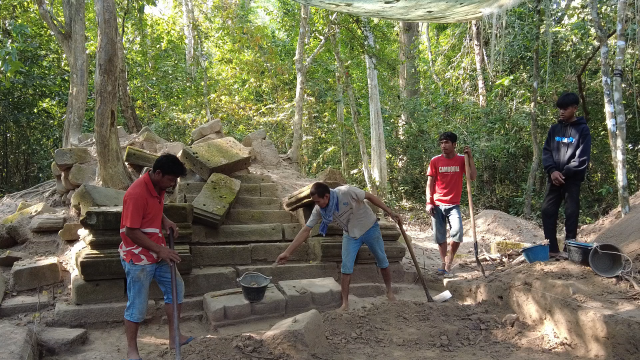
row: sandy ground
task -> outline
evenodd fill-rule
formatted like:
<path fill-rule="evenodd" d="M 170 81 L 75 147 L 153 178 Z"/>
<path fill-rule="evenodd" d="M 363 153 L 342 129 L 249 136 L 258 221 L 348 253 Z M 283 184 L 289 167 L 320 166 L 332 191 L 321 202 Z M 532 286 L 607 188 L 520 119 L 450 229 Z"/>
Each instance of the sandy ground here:
<path fill-rule="evenodd" d="M 399 302 L 391 303 L 380 297 L 360 299 L 353 297 L 350 311 L 343 313 L 332 311 L 323 313 L 324 333 L 329 345 L 322 353 L 314 355 L 314 359 L 414 359 L 445 358 L 468 359 L 571 359 L 557 339 L 541 332 L 523 322 L 518 322 L 511 328 L 500 323 L 505 314 L 497 311 L 489 305 L 465 305 L 452 301 L 440 304 L 426 303 L 421 288 L 414 287 L 399 293 Z M 183 359 L 302 359 L 306 354 L 294 357 L 274 353 L 263 344 L 259 336 L 281 319 L 273 319 L 238 326 L 223 328 L 215 332 L 210 331 L 203 322 L 192 321 L 182 323 L 183 332 L 199 338 L 183 348 Z M 89 341 L 83 346 L 47 359 L 68 359 L 73 360 L 90 359 L 121 358 L 126 354 L 123 327 L 115 325 L 109 328 L 89 330 Z M 159 324 L 142 325 L 140 337 L 140 348 L 144 359 L 174 359 L 174 354 L 168 350 L 167 326 Z"/>

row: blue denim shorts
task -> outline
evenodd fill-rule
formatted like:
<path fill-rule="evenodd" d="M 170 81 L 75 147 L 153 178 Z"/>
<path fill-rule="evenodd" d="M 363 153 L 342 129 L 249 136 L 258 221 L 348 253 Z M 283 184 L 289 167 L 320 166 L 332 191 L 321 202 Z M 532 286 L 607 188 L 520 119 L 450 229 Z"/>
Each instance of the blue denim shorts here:
<path fill-rule="evenodd" d="M 170 264 L 163 260 L 157 263 L 144 265 L 138 265 L 128 262 L 128 263 L 121 259 L 121 262 L 126 274 L 127 282 L 127 291 L 128 299 L 124 317 L 128 320 L 135 323 L 140 323 L 145 319 L 150 285 L 153 279 L 156 281 L 164 295 L 164 302 L 167 304 L 172 304 L 171 278 L 171 269 Z M 184 298 L 184 283 L 179 273 L 176 270 L 177 280 L 177 288 L 178 304 L 182 303 Z"/>
<path fill-rule="evenodd" d="M 350 237 L 347 233 L 343 233 L 342 250 L 342 261 L 341 270 L 342 274 L 352 274 L 355 261 L 358 252 L 363 243 L 367 245 L 369 249 L 374 256 L 376 261 L 377 267 L 383 269 L 388 267 L 389 263 L 384 250 L 384 243 L 378 222 L 376 222 L 373 226 L 357 239 Z"/>
<path fill-rule="evenodd" d="M 432 217 L 432 224 L 435 242 L 438 244 L 446 243 L 447 227 L 449 228 L 449 239 L 456 242 L 463 242 L 463 234 L 461 214 L 459 205 L 436 205 L 434 208 L 434 214 Z"/>

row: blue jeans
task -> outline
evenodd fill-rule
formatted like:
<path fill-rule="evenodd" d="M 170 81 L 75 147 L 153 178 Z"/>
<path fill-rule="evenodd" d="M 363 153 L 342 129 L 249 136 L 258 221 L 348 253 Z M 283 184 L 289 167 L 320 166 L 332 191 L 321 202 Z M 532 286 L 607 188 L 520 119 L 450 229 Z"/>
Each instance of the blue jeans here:
<path fill-rule="evenodd" d="M 449 237 L 452 241 L 461 242 L 463 241 L 463 235 L 462 222 L 459 205 L 436 205 L 434 208 L 434 213 L 432 217 L 432 225 L 435 241 L 438 245 L 446 242 L 447 224 L 450 232 Z"/>
<path fill-rule="evenodd" d="M 363 243 L 367 245 L 372 254 L 374 255 L 376 262 L 378 268 L 384 269 L 388 267 L 389 263 L 384 250 L 384 243 L 378 222 L 376 222 L 373 226 L 357 239 L 350 237 L 347 233 L 343 233 L 342 250 L 342 261 L 341 270 L 342 274 L 352 274 L 355 261 L 358 252 Z"/>
<path fill-rule="evenodd" d="M 142 322 L 146 315 L 150 282 L 155 279 L 163 293 L 165 304 L 172 304 L 171 277 L 171 269 L 170 264 L 163 260 L 157 263 L 145 265 L 138 265 L 128 262 L 128 263 L 121 259 L 121 262 L 126 274 L 127 282 L 127 291 L 128 299 L 124 317 L 131 322 L 138 323 Z M 182 303 L 184 298 L 184 284 L 179 272 L 176 272 L 178 304 Z"/>

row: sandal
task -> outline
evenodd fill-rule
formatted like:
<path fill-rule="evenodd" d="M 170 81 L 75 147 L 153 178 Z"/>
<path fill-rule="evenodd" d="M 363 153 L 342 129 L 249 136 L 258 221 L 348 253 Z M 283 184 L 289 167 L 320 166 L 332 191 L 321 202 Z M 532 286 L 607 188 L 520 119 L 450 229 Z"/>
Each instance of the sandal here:
<path fill-rule="evenodd" d="M 439 268 L 438 270 L 437 268 L 436 274 L 439 275 L 445 275 L 447 273 L 445 269 Z"/>

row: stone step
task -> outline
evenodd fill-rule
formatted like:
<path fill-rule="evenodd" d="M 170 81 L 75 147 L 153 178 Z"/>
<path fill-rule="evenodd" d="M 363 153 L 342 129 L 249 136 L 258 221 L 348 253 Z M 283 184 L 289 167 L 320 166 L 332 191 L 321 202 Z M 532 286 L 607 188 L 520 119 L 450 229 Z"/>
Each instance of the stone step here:
<path fill-rule="evenodd" d="M 276 183 L 259 183 L 261 184 L 250 183 L 248 184 L 242 183 L 240 187 L 240 191 L 237 196 L 256 197 L 272 197 L 278 198 L 280 197 L 278 189 Z"/>
<path fill-rule="evenodd" d="M 225 220 L 225 225 L 238 225 L 261 224 L 269 224 L 278 223 L 283 224 L 296 222 L 295 217 L 290 212 L 282 210 L 248 210 L 232 209 L 228 214 Z"/>
<path fill-rule="evenodd" d="M 342 237 L 337 237 L 314 238 L 310 238 L 308 241 L 313 250 L 315 260 L 325 262 L 329 261 L 340 262 L 342 261 Z M 384 248 L 389 262 L 400 261 L 404 258 L 406 249 L 405 246 L 397 241 L 384 241 Z M 375 258 L 369 249 L 367 245 L 362 245 L 356 257 L 356 263 L 360 264 L 369 263 L 375 263 Z"/>
<path fill-rule="evenodd" d="M 239 180 L 244 184 L 254 184 L 269 183 L 273 183 L 273 179 L 270 175 L 252 174 L 240 174 L 236 175 L 232 175 L 231 178 L 232 177 Z"/>
<path fill-rule="evenodd" d="M 117 249 L 108 249 L 96 250 L 85 248 L 76 255 L 76 265 L 80 274 L 85 281 L 115 279 L 125 279 L 125 273 L 120 259 L 120 255 Z M 188 245 L 176 245 L 175 248 L 178 252 L 182 260 L 177 267 L 181 274 L 189 274 L 192 270 L 192 259 Z"/>
<path fill-rule="evenodd" d="M 214 246 L 208 245 L 201 246 L 195 245 L 191 246 L 191 252 L 193 260 L 193 266 L 211 266 L 234 265 L 244 265 L 260 263 L 267 263 L 272 264 L 276 259 L 278 255 L 285 251 L 291 242 L 282 242 L 280 243 L 255 243 L 243 245 L 218 245 Z M 307 261 L 314 260 L 313 255 L 309 251 L 308 243 L 304 243 L 291 254 L 289 261 Z"/>
<path fill-rule="evenodd" d="M 72 294 L 71 300 L 76 305 L 87 304 L 118 303 L 127 301 L 126 288 L 126 279 L 117 279 L 86 281 L 81 278 L 75 271 L 71 278 L 72 286 L 71 292 Z M 231 267 L 207 267 L 203 268 L 196 268 L 189 274 L 181 274 L 185 285 L 185 296 L 200 296 L 208 292 L 228 289 L 237 287 L 237 271 Z M 159 300 L 163 299 L 163 295 L 158 285 L 152 281 L 149 291 L 149 299 L 155 300 Z M 195 303 L 193 307 L 185 308 L 185 311 L 202 309 Z"/>
<path fill-rule="evenodd" d="M 232 209 L 238 209 L 261 210 L 282 210 L 282 206 L 280 198 L 270 197 L 256 197 L 240 196 L 237 197 Z"/>
<path fill-rule="evenodd" d="M 392 222 L 384 220 L 380 220 L 379 223 L 381 234 L 384 241 L 397 241 L 401 237 L 401 233 L 396 224 Z M 326 236 L 343 236 L 343 229 L 338 225 L 334 224 L 330 224 L 327 231 Z M 310 235 L 312 237 L 323 237 L 319 232 L 319 228 L 320 222 L 312 228 Z"/>
<path fill-rule="evenodd" d="M 273 278 L 273 282 L 280 281 L 306 279 L 329 277 L 335 277 L 339 271 L 339 267 L 336 263 L 331 262 L 327 263 L 288 263 L 284 265 L 273 266 L 272 264 L 264 265 L 253 265 L 235 266 L 239 277 L 246 272 L 254 271 Z"/>
<path fill-rule="evenodd" d="M 223 225 L 216 229 L 198 225 L 192 226 L 192 245 L 209 245 L 232 244 L 243 244 L 255 242 L 280 242 L 284 240 L 283 235 L 286 231 L 283 231 L 283 225 L 279 223 L 268 223 L 264 224 L 238 225 Z"/>

